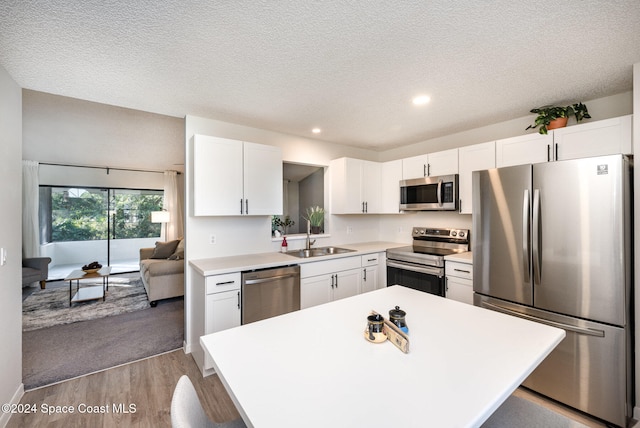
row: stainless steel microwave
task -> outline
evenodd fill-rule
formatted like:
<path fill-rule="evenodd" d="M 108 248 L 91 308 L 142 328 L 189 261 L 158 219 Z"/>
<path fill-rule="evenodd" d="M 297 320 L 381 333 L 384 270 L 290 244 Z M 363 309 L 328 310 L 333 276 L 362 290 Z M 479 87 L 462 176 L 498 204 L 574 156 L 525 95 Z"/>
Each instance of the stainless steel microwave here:
<path fill-rule="evenodd" d="M 456 175 L 436 176 L 405 180 L 400 181 L 400 211 L 453 211 L 458 209 L 458 187 L 459 177 L 457 173 Z"/>

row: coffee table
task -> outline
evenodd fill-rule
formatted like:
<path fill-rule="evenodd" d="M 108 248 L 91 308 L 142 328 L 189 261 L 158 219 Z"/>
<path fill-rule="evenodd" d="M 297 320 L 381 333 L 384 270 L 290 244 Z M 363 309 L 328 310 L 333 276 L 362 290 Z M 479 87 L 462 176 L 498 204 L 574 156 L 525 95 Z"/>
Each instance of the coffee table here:
<path fill-rule="evenodd" d="M 75 270 L 68 275 L 65 279 L 65 281 L 69 281 L 69 307 L 75 302 L 101 299 L 105 300 L 106 292 L 108 289 L 108 280 L 111 270 L 111 266 L 103 266 L 98 272 L 88 273 L 80 269 Z M 88 286 L 80 288 L 80 280 L 85 279 L 93 279 L 96 278 L 102 278 L 102 285 L 95 286 Z M 73 293 L 73 281 L 76 281 L 76 291 L 75 296 Z"/>

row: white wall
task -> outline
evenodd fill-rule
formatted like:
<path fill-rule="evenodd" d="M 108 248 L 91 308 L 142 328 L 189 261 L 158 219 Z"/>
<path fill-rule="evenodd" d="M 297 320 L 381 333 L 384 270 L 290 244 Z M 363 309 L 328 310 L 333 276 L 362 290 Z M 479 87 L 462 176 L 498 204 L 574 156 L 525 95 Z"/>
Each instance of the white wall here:
<path fill-rule="evenodd" d="M 23 159 L 62 164 L 103 166 L 149 170 L 170 170 L 183 171 L 184 157 L 184 119 L 177 118 L 28 90 L 24 89 L 23 94 L 23 138 L 24 142 Z"/>
<path fill-rule="evenodd" d="M 21 164 L 22 146 L 22 98 L 21 90 L 4 68 L 0 66 L 0 130 L 0 204 L 2 211 L 0 226 L 0 247 L 7 253 L 7 263 L 0 267 L 0 323 L 2 330 L 0 353 L 0 403 L 18 403 L 23 394 L 22 373 L 21 267 L 22 239 L 21 233 L 22 189 L 22 168 Z M 3 412 L 0 415 L 0 426 L 5 426 L 11 414 Z"/>
<path fill-rule="evenodd" d="M 634 203 L 634 261 L 635 321 L 635 396 L 636 400 L 634 410 L 634 419 L 640 420 L 640 165 L 635 165 L 633 172 L 633 179 L 635 192 Z M 633 121 L 633 130 L 640 130 L 640 63 L 636 63 L 633 68 L 633 106 L 638 108 Z M 640 153 L 640 132 L 633 132 L 633 153 Z"/>
<path fill-rule="evenodd" d="M 535 115 L 530 113 L 519 118 L 466 131 L 431 139 L 380 153 L 380 161 L 393 160 L 433 152 L 506 138 L 537 132 L 533 130 L 525 131 L 528 125 L 533 123 Z M 599 99 L 584 101 L 593 120 L 599 120 L 631 114 L 633 110 L 633 93 L 631 91 Z M 575 124 L 575 119 L 570 119 L 569 125 Z M 464 122 L 464 117 L 459 119 Z"/>

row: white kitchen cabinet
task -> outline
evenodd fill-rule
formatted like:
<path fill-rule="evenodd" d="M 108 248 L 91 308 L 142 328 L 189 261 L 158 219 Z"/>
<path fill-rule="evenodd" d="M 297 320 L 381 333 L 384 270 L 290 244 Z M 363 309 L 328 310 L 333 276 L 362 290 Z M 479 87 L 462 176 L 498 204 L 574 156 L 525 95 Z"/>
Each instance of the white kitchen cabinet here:
<path fill-rule="evenodd" d="M 380 209 L 381 193 L 380 189 L 381 179 L 381 168 L 380 163 L 350 158 L 340 158 L 330 161 L 331 193 L 331 210 L 333 214 L 348 214 L 379 213 Z"/>
<path fill-rule="evenodd" d="M 361 256 L 362 272 L 361 293 L 373 291 L 379 288 L 382 288 L 380 279 L 381 275 L 381 271 L 380 266 L 382 262 L 380 253 L 374 253 Z"/>
<path fill-rule="evenodd" d="M 454 261 L 446 260 L 445 264 L 446 286 L 445 297 L 468 304 L 473 305 L 473 264 Z"/>
<path fill-rule="evenodd" d="M 193 211 L 195 216 L 275 215 L 282 214 L 282 151 L 277 147 L 195 134 L 193 140 L 194 189 L 193 200 Z"/>
<path fill-rule="evenodd" d="M 380 214 L 399 214 L 400 194 L 400 188 L 399 183 L 402 179 L 402 159 L 392 161 L 388 161 L 381 164 L 381 195 Z"/>
<path fill-rule="evenodd" d="M 504 167 L 508 166 L 547 162 L 551 159 L 551 148 L 553 144 L 553 135 L 551 130 L 548 135 L 544 135 L 537 133 L 528 134 L 520 136 L 498 140 L 496 142 L 496 158 L 495 163 L 496 167 Z"/>
<path fill-rule="evenodd" d="M 472 145 L 459 148 L 459 203 L 459 212 L 463 214 L 472 214 L 472 172 L 474 171 L 495 168 L 496 164 L 495 160 L 496 146 L 494 141 L 490 142 Z"/>
<path fill-rule="evenodd" d="M 354 269 L 345 271 L 310 277 L 301 279 L 301 309 L 356 295 L 359 294 L 360 284 L 360 269 Z"/>
<path fill-rule="evenodd" d="M 446 175 L 458 173 L 458 148 L 421 155 L 402 159 L 403 179 L 409 179 L 430 176 Z"/>
<path fill-rule="evenodd" d="M 213 374 L 213 367 L 210 358 L 200 347 L 199 340 L 201 336 L 241 325 L 241 272 L 236 272 L 227 274 L 204 276 L 192 270 L 191 313 L 189 318 L 192 326 L 189 343 L 193 346 L 192 352 L 195 361 L 204 376 Z"/>
<path fill-rule="evenodd" d="M 354 256 L 302 264 L 300 265 L 301 281 L 301 309 L 325 303 L 347 297 L 355 295 L 360 293 L 361 281 L 361 260 L 359 256 Z"/>
<path fill-rule="evenodd" d="M 549 131 L 548 136 L 535 133 L 496 141 L 496 166 L 498 167 L 572 159 L 615 154 L 632 154 L 632 115 L 597 121 L 582 123 Z"/>
<path fill-rule="evenodd" d="M 555 147 L 554 159 L 561 160 L 581 158 L 614 154 L 632 154 L 632 115 L 627 115 L 622 117 L 583 123 L 553 130 L 553 138 Z"/>

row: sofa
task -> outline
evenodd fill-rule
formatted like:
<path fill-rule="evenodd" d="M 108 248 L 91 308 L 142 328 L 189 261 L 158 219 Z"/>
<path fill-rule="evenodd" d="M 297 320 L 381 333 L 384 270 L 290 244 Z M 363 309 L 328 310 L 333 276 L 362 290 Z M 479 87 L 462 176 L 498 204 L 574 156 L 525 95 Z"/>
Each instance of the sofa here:
<path fill-rule="evenodd" d="M 156 242 L 156 247 L 140 248 L 140 275 L 152 308 L 156 306 L 159 300 L 180 296 L 184 296 L 184 240 L 178 240 L 166 242 Z"/>
<path fill-rule="evenodd" d="M 52 259 L 48 257 L 37 257 L 33 258 L 24 258 L 22 261 L 22 288 L 35 282 L 39 282 L 41 289 L 45 289 L 46 283 L 48 276 L 48 266 Z"/>

